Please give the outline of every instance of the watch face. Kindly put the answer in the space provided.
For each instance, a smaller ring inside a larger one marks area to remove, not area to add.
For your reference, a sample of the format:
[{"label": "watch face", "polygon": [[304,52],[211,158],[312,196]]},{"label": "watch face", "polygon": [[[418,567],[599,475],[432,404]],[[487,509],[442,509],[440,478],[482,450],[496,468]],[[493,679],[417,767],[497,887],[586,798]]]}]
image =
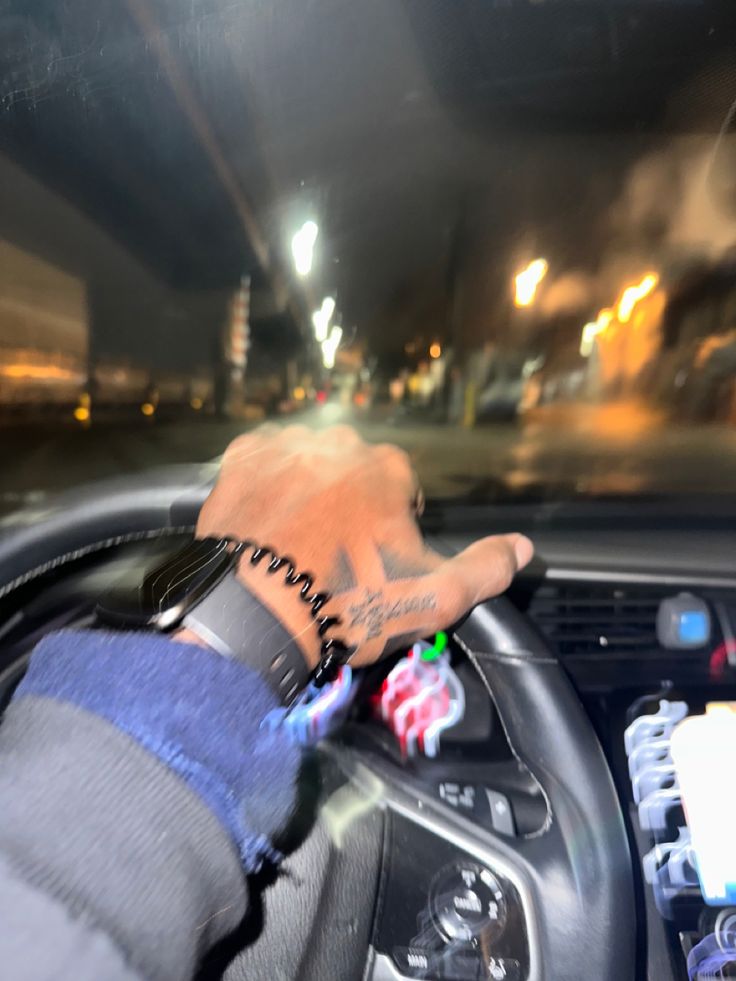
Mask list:
[{"label": "watch face", "polygon": [[194,540],[146,574],[140,585],[134,588],[113,589],[98,601],[97,614],[102,621],[115,626],[150,627],[166,630],[178,625],[191,607],[207,595],[237,561],[239,551],[226,539],[205,538]]}]

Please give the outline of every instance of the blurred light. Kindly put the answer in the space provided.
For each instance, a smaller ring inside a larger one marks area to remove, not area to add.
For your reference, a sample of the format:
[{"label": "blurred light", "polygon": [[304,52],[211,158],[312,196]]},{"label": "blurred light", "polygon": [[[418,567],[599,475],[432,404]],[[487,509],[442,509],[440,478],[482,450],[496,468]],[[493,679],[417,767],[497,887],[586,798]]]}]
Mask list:
[{"label": "blurred light", "polygon": [[315,397],[317,404],[324,404],[327,400],[327,393],[323,390],[318,390]]},{"label": "blurred light", "polygon": [[193,397],[190,401],[191,408],[197,411],[202,409],[203,405],[203,400],[198,397]]},{"label": "blurred light", "polygon": [[535,358],[527,359],[522,366],[522,376],[525,380],[531,377],[544,366],[545,360],[544,356],[540,355]]},{"label": "blurred light", "polygon": [[621,323],[627,323],[629,320],[636,304],[650,293],[657,286],[659,278],[656,273],[648,273],[642,278],[641,282],[625,289],[618,304],[617,313],[618,318]]},{"label": "blurred light", "polygon": [[598,315],[597,322],[600,326],[601,330],[604,331],[611,323],[614,317],[614,311],[610,308],[602,308]]},{"label": "blurred light", "polygon": [[46,365],[30,364],[20,363],[22,364],[10,364],[0,367],[0,375],[12,378],[30,378],[36,380],[60,380],[76,381],[79,377],[79,373],[74,371],[50,364]]},{"label": "blurred light", "polygon": [[438,359],[441,355],[442,351],[441,346],[438,342],[435,342],[430,345],[429,351],[430,357],[434,359]]},{"label": "blurred light", "polygon": [[592,352],[594,344],[595,338],[599,332],[599,326],[597,321],[592,321],[585,324],[582,329],[580,345],[580,354],[584,357],[588,357]]},{"label": "blurred light", "polygon": [[336,324],[332,329],[328,338],[322,341],[321,345],[322,349],[323,364],[325,368],[330,369],[334,368],[336,353],[343,335],[343,329]]},{"label": "blurred light", "polygon": [[82,392],[79,397],[79,406],[89,409],[91,406],[91,395],[87,392]]},{"label": "blurred light", "polygon": [[367,400],[365,393],[361,392],[357,392],[354,397],[354,401],[355,405],[359,406],[363,406],[366,404]]},{"label": "blurred light", "polygon": [[296,386],[293,391],[293,396],[296,401],[302,401],[305,399],[306,395],[305,389],[301,386]]},{"label": "blurred light", "polygon": [[324,298],[320,309],[314,312],[312,318],[316,341],[321,344],[327,339],[330,321],[334,313],[335,307],[335,299],[329,296]]},{"label": "blurred light", "polygon": [[296,272],[301,276],[309,275],[312,267],[314,247],[319,233],[318,225],[313,220],[307,220],[292,238],[291,247]]},{"label": "blurred light", "polygon": [[529,263],[527,267],[515,276],[515,306],[520,307],[525,307],[533,304],[537,288],[545,276],[548,270],[548,262],[542,258],[538,258]]},{"label": "blurred light", "polygon": [[141,405],[141,411],[143,415],[149,417],[154,415],[155,411],[155,406],[150,402],[146,402]]},{"label": "blurred light", "polygon": [[599,312],[597,320],[586,323],[582,330],[580,346],[580,354],[584,357],[589,357],[592,352],[595,340],[599,335],[604,333],[612,321],[614,316],[614,311],[609,308],[604,308]]},{"label": "blurred light", "polygon": [[73,415],[76,421],[81,422],[88,422],[90,418],[90,409],[84,406],[80,405],[75,408]]}]

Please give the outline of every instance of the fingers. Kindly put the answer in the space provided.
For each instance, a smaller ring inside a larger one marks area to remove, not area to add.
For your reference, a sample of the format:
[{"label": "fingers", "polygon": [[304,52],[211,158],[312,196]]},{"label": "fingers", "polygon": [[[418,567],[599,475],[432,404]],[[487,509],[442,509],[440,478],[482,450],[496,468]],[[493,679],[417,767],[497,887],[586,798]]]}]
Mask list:
[{"label": "fingers", "polygon": [[417,474],[413,466],[409,454],[393,444],[383,443],[375,446],[372,451],[373,457],[385,471],[392,487],[397,491],[400,496],[406,498],[412,515],[419,516],[423,513],[425,505],[425,497]]},{"label": "fingers", "polygon": [[434,574],[440,581],[439,589],[443,592],[442,611],[447,618],[445,627],[458,619],[480,602],[502,593],[509,587],[516,573],[527,565],[533,555],[533,544],[526,536],[518,534],[487,537],[476,542],[448,561]]}]

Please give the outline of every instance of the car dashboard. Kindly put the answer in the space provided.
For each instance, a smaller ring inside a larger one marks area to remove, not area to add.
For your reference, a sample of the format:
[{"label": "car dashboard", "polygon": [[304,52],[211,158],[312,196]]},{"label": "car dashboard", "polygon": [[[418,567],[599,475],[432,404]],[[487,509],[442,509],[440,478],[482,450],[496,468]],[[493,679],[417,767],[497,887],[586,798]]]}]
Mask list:
[{"label": "car dashboard", "polygon": [[[712,514],[684,530],[677,515],[578,514],[500,509],[481,528],[476,512],[445,517],[441,527],[430,511],[426,534],[435,548],[450,555],[484,533],[515,528],[533,536],[538,557],[513,585],[510,598],[530,617],[568,673],[590,717],[607,758],[626,819],[636,879],[638,978],[659,981],[700,977],[697,954],[710,936],[721,949],[733,941],[736,906],[706,904],[693,877],[664,898],[658,886],[664,838],[642,825],[625,735],[635,721],[656,714],[662,704],[685,704],[689,715],[702,714],[708,704],[736,702],[736,538],[722,518]],[[401,775],[404,783],[499,837],[533,836],[546,820],[547,810],[536,781],[515,756],[479,678],[449,633],[445,641],[429,638],[422,651],[403,651],[369,670],[356,673],[337,721],[340,744]],[[412,845],[395,848],[382,907],[371,926],[371,944],[376,957],[375,978],[527,978],[529,970],[529,947],[521,901],[514,883],[498,872],[469,891],[461,882],[440,882],[423,852],[421,834],[412,833]],[[95,599],[112,585],[131,581],[178,545],[176,536],[118,544],[47,571],[0,598],[0,707],[4,707],[23,672],[33,645],[51,629],[92,624]],[[447,720],[451,695],[461,686],[463,706],[462,716],[429,739],[431,717],[407,714],[396,679],[411,676],[415,701],[438,672],[437,654],[442,656],[442,712]],[[478,891],[484,907],[497,910],[492,929],[495,955],[484,973],[462,952]],[[663,635],[658,619],[671,602],[707,615],[683,648]],[[468,914],[454,919],[436,905],[454,890],[463,890]],[[683,813],[676,800],[666,817],[667,833],[676,834]],[[470,858],[454,868],[459,877],[481,876],[481,868]],[[337,727],[321,716],[317,725],[310,717],[315,742]],[[418,943],[425,909],[431,942]]]}]

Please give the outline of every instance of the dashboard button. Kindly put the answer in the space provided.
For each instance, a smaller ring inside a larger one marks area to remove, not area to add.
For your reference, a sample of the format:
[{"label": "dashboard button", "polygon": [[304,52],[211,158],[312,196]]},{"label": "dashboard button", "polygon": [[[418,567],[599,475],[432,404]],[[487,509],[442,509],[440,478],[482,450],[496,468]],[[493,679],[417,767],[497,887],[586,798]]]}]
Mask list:
[{"label": "dashboard button", "polygon": [[442,935],[449,941],[470,941],[484,933],[489,939],[500,935],[504,928],[506,916],[506,903],[499,883],[489,870],[479,866],[468,864],[454,866],[444,870],[436,879],[432,889],[432,909],[435,923]]},{"label": "dashboard button", "polygon": [[441,975],[442,981],[480,981],[484,978],[482,961],[480,956],[477,952],[465,951],[448,951],[441,960]]},{"label": "dashboard button", "polygon": [[418,947],[394,947],[392,951],[392,957],[401,975],[408,978],[417,979],[426,979],[436,977],[437,969],[437,956],[434,952]]},{"label": "dashboard button", "polygon": [[462,813],[478,823],[487,824],[490,818],[488,801],[482,786],[464,782],[447,780],[437,783],[437,795],[445,804]]},{"label": "dashboard button", "polygon": [[498,958],[490,957],[486,966],[486,973],[482,976],[490,981],[521,981],[521,968],[518,960],[507,958]]},{"label": "dashboard button", "polygon": [[516,830],[512,808],[509,800],[505,795],[498,791],[486,789],[486,793],[489,805],[491,818],[491,823],[494,830],[498,833],[507,836],[512,837],[516,837]]}]

